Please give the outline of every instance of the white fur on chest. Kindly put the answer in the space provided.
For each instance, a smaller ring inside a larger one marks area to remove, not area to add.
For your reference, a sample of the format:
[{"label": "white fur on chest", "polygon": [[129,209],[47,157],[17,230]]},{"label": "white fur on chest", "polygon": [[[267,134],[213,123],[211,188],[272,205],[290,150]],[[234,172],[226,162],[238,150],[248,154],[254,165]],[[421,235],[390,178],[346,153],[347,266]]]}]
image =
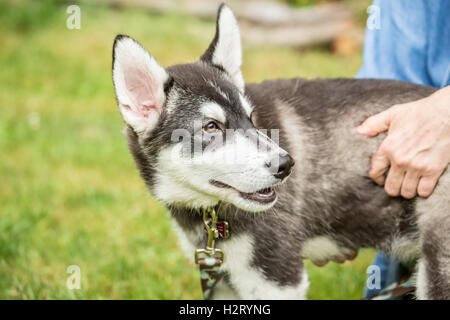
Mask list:
[{"label": "white fur on chest", "polygon": [[[236,298],[245,299],[306,299],[306,295],[309,284],[306,272],[303,271],[302,279],[300,283],[292,286],[281,286],[274,281],[268,279],[259,268],[252,265],[254,242],[253,238],[247,234],[240,234],[238,235],[232,235],[229,239],[217,241],[217,247],[223,250],[225,254],[225,258],[222,267],[224,271],[228,273],[231,286],[236,295]],[[175,230],[179,238],[180,244],[188,259],[193,262],[194,253],[198,242],[204,231],[200,225],[194,230],[183,230],[173,218],[172,220]],[[219,292],[218,297],[226,296],[231,297],[228,291],[226,295]],[[219,284],[216,288],[219,291],[221,287]]]}]

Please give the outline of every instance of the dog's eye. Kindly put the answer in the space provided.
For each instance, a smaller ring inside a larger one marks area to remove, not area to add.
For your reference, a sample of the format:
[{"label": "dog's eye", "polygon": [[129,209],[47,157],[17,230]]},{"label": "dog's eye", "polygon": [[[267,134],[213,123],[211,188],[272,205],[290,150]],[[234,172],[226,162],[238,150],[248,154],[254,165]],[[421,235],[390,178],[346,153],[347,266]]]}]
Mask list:
[{"label": "dog's eye", "polygon": [[219,130],[219,127],[216,122],[212,121],[208,122],[204,127],[204,130],[208,132],[213,132]]}]

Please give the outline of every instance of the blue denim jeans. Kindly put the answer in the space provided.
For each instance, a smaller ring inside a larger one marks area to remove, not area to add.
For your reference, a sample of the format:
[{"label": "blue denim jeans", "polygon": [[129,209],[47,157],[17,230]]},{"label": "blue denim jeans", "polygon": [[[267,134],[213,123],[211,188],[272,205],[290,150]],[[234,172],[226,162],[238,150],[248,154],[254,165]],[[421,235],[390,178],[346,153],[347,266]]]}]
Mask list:
[{"label": "blue denim jeans", "polygon": [[402,266],[397,260],[382,253],[378,252],[376,255],[372,265],[378,266],[380,270],[380,288],[370,289],[366,287],[364,293],[364,298],[367,299],[378,293],[387,287],[391,284],[398,281],[405,276],[411,272],[406,266]]}]

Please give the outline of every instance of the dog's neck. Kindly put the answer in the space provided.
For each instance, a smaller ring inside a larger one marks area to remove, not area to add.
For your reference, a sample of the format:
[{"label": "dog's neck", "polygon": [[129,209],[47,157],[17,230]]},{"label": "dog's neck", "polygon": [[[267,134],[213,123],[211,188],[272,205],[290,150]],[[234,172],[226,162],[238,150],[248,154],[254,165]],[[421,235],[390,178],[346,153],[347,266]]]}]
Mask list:
[{"label": "dog's neck", "polygon": [[[221,203],[215,206],[216,213],[219,220],[224,220],[228,222],[233,234],[247,229],[251,223],[255,222],[255,213],[244,211],[230,204]],[[169,205],[168,208],[172,217],[180,226],[182,228],[186,230],[194,230],[198,225],[203,224],[202,217],[202,208],[191,208],[178,205]]]}]

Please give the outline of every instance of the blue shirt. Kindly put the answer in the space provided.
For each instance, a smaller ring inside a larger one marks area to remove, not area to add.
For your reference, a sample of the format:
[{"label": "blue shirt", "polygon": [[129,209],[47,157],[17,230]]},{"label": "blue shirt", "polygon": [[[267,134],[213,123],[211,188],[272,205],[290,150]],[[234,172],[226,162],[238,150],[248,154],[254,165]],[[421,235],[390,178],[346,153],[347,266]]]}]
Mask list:
[{"label": "blue shirt", "polygon": [[363,58],[363,66],[355,77],[362,78],[374,78],[404,80],[412,83],[428,85],[436,87],[443,87],[450,84],[450,0],[374,0],[374,6],[369,17],[369,22],[366,31]]}]

